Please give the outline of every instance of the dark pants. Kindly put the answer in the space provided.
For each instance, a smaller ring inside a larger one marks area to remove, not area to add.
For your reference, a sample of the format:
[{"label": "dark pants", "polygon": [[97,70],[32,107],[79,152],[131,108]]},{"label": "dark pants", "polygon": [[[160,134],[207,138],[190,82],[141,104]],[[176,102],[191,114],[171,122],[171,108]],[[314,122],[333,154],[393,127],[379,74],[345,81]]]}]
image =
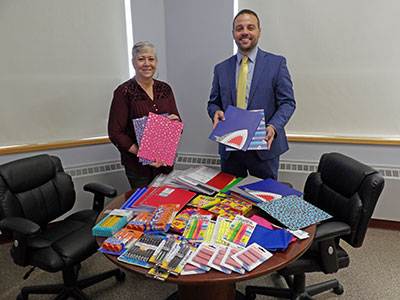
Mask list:
[{"label": "dark pants", "polygon": [[131,187],[131,189],[135,189],[139,187],[143,187],[148,185],[154,179],[151,175],[150,177],[144,176],[141,175],[136,173],[132,170],[125,167],[125,173],[127,177]]},{"label": "dark pants", "polygon": [[247,177],[249,172],[250,175],[264,179],[271,178],[276,180],[279,166],[279,156],[269,160],[261,160],[255,151],[233,151],[230,155],[228,160],[221,159],[221,169],[223,172],[231,174],[237,177]]}]

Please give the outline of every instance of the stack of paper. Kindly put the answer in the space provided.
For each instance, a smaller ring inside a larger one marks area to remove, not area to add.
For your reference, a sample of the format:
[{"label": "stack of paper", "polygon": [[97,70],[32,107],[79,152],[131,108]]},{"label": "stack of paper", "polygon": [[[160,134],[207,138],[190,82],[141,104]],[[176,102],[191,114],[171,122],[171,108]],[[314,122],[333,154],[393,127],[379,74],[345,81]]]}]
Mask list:
[{"label": "stack of paper", "polygon": [[190,168],[181,172],[172,180],[183,185],[192,190],[209,195],[220,191],[235,179],[235,176],[225,173],[215,169],[204,166]]}]

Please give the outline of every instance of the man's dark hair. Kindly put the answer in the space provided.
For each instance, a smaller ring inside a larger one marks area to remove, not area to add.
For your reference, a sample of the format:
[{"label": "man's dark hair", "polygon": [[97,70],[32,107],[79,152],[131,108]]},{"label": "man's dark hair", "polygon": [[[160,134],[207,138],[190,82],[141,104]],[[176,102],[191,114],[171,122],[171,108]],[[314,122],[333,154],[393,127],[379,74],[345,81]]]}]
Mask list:
[{"label": "man's dark hair", "polygon": [[249,9],[242,9],[242,10],[238,12],[236,16],[234,17],[233,22],[233,30],[235,25],[235,19],[236,21],[237,17],[243,14],[249,14],[255,16],[257,20],[258,26],[260,29],[260,21],[256,13],[253,11]]}]

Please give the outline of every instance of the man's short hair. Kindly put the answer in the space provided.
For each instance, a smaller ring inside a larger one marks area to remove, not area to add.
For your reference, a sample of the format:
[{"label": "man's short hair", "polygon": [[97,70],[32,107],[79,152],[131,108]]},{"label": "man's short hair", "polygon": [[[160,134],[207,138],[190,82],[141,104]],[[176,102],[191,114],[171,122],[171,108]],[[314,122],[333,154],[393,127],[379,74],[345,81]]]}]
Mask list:
[{"label": "man's short hair", "polygon": [[237,13],[233,20],[233,30],[235,26],[235,21],[237,18],[239,16],[243,14],[249,14],[255,16],[257,20],[258,26],[260,29],[260,21],[256,13],[253,11],[249,9],[243,9]]}]

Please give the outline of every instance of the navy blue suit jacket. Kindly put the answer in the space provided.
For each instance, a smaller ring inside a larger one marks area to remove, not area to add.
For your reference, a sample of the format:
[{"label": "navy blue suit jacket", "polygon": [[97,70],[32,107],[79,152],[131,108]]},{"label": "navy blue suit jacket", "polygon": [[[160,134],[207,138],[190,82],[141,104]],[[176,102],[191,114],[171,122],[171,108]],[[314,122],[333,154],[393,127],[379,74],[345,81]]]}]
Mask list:
[{"label": "navy blue suit jacket", "polygon": [[[273,125],[276,130],[276,135],[270,150],[256,151],[261,160],[268,160],[280,155],[288,150],[288,145],[284,128],[292,115],[296,106],[291,78],[286,65],[286,60],[284,57],[272,54],[258,49],[252,81],[249,96],[247,110],[260,109],[264,109],[266,124]],[[219,110],[225,111],[229,105],[236,106],[236,85],[235,81],[236,71],[236,55],[235,55],[216,65],[214,69],[214,75],[210,97],[208,104],[208,113],[212,121],[216,111]],[[225,150],[225,145],[219,144],[219,153],[223,159],[228,159],[231,152]]]}]

